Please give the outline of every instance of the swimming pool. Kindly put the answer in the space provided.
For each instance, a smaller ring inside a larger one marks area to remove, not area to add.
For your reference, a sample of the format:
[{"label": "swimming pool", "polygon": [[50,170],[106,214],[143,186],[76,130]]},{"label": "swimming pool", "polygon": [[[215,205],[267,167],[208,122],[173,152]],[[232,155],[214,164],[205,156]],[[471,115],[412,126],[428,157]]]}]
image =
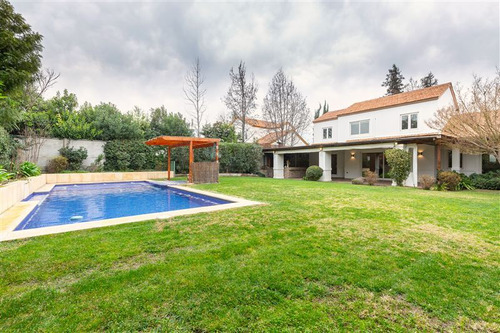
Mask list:
[{"label": "swimming pool", "polygon": [[218,205],[230,204],[232,202],[226,200],[167,186],[144,181],[130,182],[86,184],[56,185],[50,192],[34,193],[23,201],[39,201],[38,205],[24,219],[14,230],[22,230],[104,220],[123,217],[195,208]]}]

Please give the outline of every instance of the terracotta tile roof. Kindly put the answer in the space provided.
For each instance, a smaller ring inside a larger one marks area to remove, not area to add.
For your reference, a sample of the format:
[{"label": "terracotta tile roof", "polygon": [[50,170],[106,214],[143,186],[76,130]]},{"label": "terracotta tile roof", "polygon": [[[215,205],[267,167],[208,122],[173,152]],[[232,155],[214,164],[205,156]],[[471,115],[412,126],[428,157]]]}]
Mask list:
[{"label": "terracotta tile roof", "polygon": [[431,87],[416,90],[378,98],[352,104],[352,105],[345,109],[329,112],[319,117],[313,121],[315,123],[329,120],[336,119],[340,116],[355,113],[375,110],[383,108],[393,107],[401,105],[415,103],[439,98],[447,89],[451,90],[453,97],[454,93],[451,83],[446,83],[444,84],[438,85]]},{"label": "terracotta tile roof", "polygon": [[278,124],[262,120],[250,118],[246,118],[246,124],[251,126],[254,127],[269,129],[274,129],[279,127],[279,125]]}]

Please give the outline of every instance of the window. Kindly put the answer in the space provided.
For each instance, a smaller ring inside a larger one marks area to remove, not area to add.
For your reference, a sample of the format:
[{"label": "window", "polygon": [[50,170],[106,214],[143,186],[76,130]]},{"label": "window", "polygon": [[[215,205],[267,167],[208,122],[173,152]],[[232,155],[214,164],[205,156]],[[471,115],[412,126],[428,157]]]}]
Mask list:
[{"label": "window", "polygon": [[413,113],[411,114],[405,114],[401,115],[401,129],[404,130],[408,130],[409,128],[414,129],[416,129],[418,126],[418,113]]},{"label": "window", "polygon": [[329,128],[323,128],[323,139],[331,139],[332,137],[332,127],[327,127]]},{"label": "window", "polygon": [[369,120],[363,120],[361,121],[352,122],[350,123],[351,127],[351,135],[354,135],[365,134],[369,133]]}]

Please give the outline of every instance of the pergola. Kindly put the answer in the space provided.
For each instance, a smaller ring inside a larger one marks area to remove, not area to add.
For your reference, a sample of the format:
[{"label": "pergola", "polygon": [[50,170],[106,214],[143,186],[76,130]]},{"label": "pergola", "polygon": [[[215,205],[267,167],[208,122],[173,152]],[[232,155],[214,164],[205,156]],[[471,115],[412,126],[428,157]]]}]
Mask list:
[{"label": "pergola", "polygon": [[171,148],[186,146],[189,146],[189,167],[188,182],[191,183],[193,179],[192,168],[192,164],[194,161],[194,149],[199,148],[204,148],[211,147],[215,146],[216,150],[215,157],[215,161],[218,162],[218,148],[220,139],[212,138],[184,137],[170,136],[161,136],[154,138],[147,141],[146,144],[151,146],[156,145],[168,146],[168,165],[167,169],[168,173],[168,178],[170,181],[171,161]]}]

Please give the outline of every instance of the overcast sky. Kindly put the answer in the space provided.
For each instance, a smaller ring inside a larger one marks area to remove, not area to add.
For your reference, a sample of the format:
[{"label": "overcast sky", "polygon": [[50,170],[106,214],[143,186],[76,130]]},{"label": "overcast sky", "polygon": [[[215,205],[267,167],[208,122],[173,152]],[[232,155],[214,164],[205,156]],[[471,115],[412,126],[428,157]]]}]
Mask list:
[{"label": "overcast sky", "polygon": [[196,57],[200,57],[206,79],[207,122],[211,122],[226,108],[221,101],[229,86],[228,71],[242,60],[246,62],[247,70],[254,73],[259,86],[257,116],[271,78],[281,66],[306,98],[312,113],[320,101],[327,100],[331,110],[346,107],[354,102],[382,96],[385,92],[381,84],[391,64],[397,64],[406,78],[420,78],[431,70],[440,82],[469,83],[473,73],[491,77],[499,65],[500,29],[498,2],[472,3],[455,2],[419,3],[332,2],[328,3],[247,3],[111,2],[13,2],[15,9],[24,16],[33,29],[44,36],[43,66],[61,72],[61,77],[47,97],[65,88],[77,95],[80,102],[112,102],[125,112],[137,106],[143,109],[164,105],[170,110],[187,114],[189,109],[182,92],[186,71]]}]

